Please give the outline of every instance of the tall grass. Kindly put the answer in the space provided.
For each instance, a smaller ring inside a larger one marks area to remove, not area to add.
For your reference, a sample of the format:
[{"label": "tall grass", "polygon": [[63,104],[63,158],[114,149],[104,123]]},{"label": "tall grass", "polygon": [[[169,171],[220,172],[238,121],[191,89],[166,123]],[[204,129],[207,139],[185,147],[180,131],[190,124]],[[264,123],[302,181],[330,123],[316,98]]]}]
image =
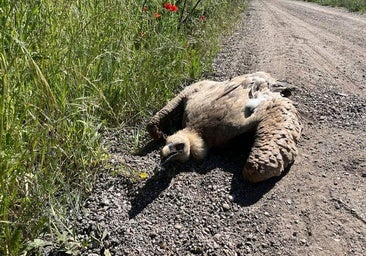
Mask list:
[{"label": "tall grass", "polygon": [[81,196],[90,189],[98,166],[106,155],[100,145],[99,130],[104,127],[143,121],[166,102],[180,86],[201,76],[203,72],[209,70],[211,58],[217,50],[217,44],[222,31],[233,23],[246,1],[235,0],[177,1],[178,11],[168,10],[162,7],[163,1],[108,0],[82,1],[53,0],[23,1],[2,0],[0,4],[0,196],[0,255],[26,255],[31,241],[45,233],[56,234],[67,228],[64,220],[71,211],[77,211]]},{"label": "tall grass", "polygon": [[335,6],[340,7],[344,7],[351,11],[358,12],[366,12],[366,1],[364,0],[305,0],[309,2],[315,2],[324,5]]}]

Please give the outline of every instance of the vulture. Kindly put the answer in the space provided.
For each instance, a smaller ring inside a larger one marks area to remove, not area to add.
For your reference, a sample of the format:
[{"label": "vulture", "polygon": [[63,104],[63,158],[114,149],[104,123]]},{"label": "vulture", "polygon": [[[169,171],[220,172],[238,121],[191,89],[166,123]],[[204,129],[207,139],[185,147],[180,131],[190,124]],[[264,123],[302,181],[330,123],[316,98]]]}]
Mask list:
[{"label": "vulture", "polygon": [[147,125],[147,130],[153,139],[165,139],[166,143],[161,150],[161,158],[162,164],[173,161],[185,162],[191,158],[202,159],[206,156],[209,149],[222,145],[238,136],[248,132],[254,132],[254,142],[242,171],[244,178],[254,183],[263,181],[281,174],[287,167],[293,163],[298,152],[297,146],[302,130],[298,112],[293,103],[288,97],[294,87],[288,83],[276,80],[270,74],[263,72],[258,72],[251,74],[245,74],[222,82],[217,81],[205,80],[194,83],[186,87],[151,118]]}]

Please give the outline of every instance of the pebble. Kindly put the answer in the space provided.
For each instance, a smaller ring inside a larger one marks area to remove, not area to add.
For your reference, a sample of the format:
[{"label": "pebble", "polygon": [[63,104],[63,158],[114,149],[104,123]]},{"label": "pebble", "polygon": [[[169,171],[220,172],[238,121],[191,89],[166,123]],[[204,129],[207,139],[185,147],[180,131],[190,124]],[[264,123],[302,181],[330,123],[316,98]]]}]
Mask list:
[{"label": "pebble", "polygon": [[108,206],[110,204],[110,200],[109,202],[108,198],[104,197],[103,199],[102,197],[101,204],[100,202],[101,206]]},{"label": "pebble", "polygon": [[213,244],[213,248],[216,249],[220,248],[221,246],[217,243],[214,241]]},{"label": "pebble", "polygon": [[225,202],[222,206],[224,210],[229,210],[230,209],[230,205],[226,203]]},{"label": "pebble", "polygon": [[183,226],[182,225],[177,223],[177,225],[176,223],[174,227],[177,229],[181,229]]},{"label": "pebble", "polygon": [[247,241],[256,241],[257,239],[257,237],[253,234],[251,233],[246,237]]},{"label": "pebble", "polygon": [[160,243],[159,241],[159,247],[162,249],[166,249],[167,247],[167,243],[165,241],[161,241]]},{"label": "pebble", "polygon": [[219,240],[221,238],[221,234],[218,233],[213,236],[213,237],[215,240]]}]

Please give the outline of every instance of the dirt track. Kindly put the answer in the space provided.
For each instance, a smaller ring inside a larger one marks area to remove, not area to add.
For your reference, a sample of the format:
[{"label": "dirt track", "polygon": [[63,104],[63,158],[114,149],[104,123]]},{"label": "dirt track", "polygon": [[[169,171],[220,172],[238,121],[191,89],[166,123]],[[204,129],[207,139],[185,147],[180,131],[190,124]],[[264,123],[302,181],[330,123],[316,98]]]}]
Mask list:
[{"label": "dirt track", "polygon": [[150,176],[147,180],[127,181],[122,175],[114,176],[102,175],[93,195],[87,200],[77,228],[80,237],[94,242],[82,254],[102,254],[107,248],[112,255],[348,255],[363,255],[366,247],[366,32],[366,16],[303,2],[281,0],[253,0],[234,34],[224,41],[223,50],[216,59],[214,66],[214,78],[219,80],[245,73],[261,70],[271,73],[278,79],[285,80],[300,87],[292,97],[303,117],[304,132],[300,145],[300,155],[288,173],[281,179],[251,186],[239,176],[244,160],[240,155],[213,151],[204,162],[178,166],[174,169],[156,172],[157,149],[143,156],[130,156],[121,148],[123,133],[111,138],[113,156],[112,168],[119,168],[123,164],[140,171],[146,171]]}]

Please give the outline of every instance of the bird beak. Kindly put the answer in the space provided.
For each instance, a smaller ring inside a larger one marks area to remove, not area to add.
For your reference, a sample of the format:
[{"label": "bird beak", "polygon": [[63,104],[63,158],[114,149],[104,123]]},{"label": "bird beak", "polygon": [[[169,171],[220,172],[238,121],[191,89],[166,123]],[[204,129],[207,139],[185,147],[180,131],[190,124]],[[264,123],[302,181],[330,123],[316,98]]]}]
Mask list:
[{"label": "bird beak", "polygon": [[168,162],[175,156],[179,153],[173,143],[169,143],[162,148],[161,153],[161,165],[165,165]]}]

